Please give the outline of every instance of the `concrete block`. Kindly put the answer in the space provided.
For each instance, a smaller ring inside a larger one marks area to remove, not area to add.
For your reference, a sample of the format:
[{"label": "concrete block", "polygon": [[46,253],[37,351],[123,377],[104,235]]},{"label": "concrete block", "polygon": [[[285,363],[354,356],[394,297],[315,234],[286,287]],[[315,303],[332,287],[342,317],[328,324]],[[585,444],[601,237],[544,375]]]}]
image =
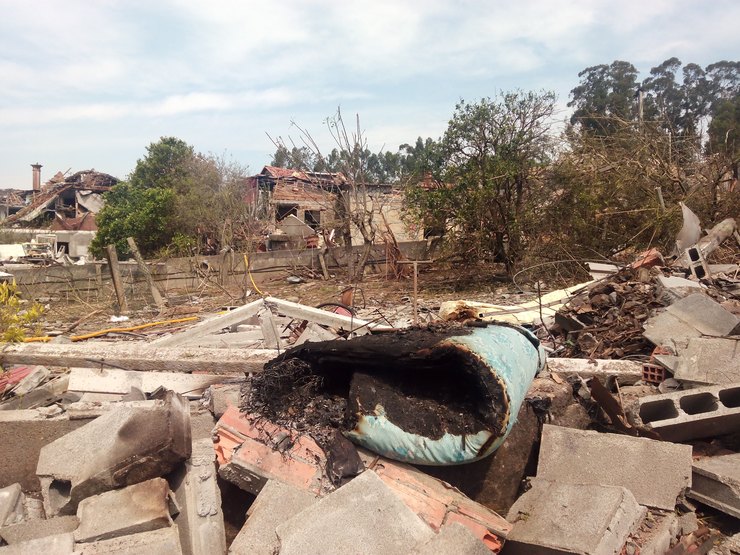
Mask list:
[{"label": "concrete block", "polygon": [[211,438],[193,441],[193,453],[189,460],[181,464],[168,479],[180,510],[175,519],[180,535],[180,543],[184,553],[195,555],[221,555],[226,553],[226,544],[224,522],[220,491],[217,484],[217,476],[213,446]]},{"label": "concrete block", "polygon": [[657,277],[658,290],[663,300],[671,303],[695,293],[699,292],[707,287],[698,282],[675,276],[668,276],[661,275]]},{"label": "concrete block", "polygon": [[417,546],[430,540],[434,534],[431,528],[403,503],[373,471],[365,471],[344,486],[333,492],[277,527],[276,532],[279,539],[281,555],[319,555],[327,553],[362,553],[366,555],[406,555]]},{"label": "concrete block", "polygon": [[182,551],[176,525],[151,531],[128,535],[96,542],[75,544],[74,555],[113,555],[181,555]]},{"label": "concrete block", "polygon": [[230,546],[229,553],[233,555],[272,555],[280,550],[280,544],[275,531],[277,527],[317,501],[317,496],[311,493],[271,479],[263,488],[247,512],[247,521]]},{"label": "concrete block", "polygon": [[691,485],[691,446],[675,444],[648,439],[622,435],[570,429],[546,424],[543,428],[542,440],[536,477],[556,482],[621,486],[629,489],[640,504],[667,510],[674,510],[677,497]]},{"label": "concrete block", "polygon": [[209,389],[209,409],[216,418],[221,418],[229,406],[239,407],[242,383],[236,383],[234,384],[214,384]]},{"label": "concrete block", "polygon": [[107,492],[81,500],[76,512],[81,524],[74,533],[75,542],[90,542],[162,528],[172,525],[169,509],[168,500],[170,491],[167,481],[162,478],[156,478],[120,489]]},{"label": "concrete block", "polygon": [[433,537],[430,541],[413,551],[411,555],[491,555],[489,548],[471,533],[469,529],[464,526],[457,523],[453,523],[442,527],[437,535]]},{"label": "concrete block", "polygon": [[41,451],[37,470],[42,486],[42,494],[47,515],[72,514],[82,499],[115,488],[134,484],[170,472],[176,464],[191,456],[190,412],[187,401],[173,392],[167,392],[166,398],[147,408],[124,407],[106,413],[91,422],[44,447]]},{"label": "concrete block", "polygon": [[0,458],[0,488],[18,482],[25,491],[37,491],[41,488],[36,472],[40,452],[43,447],[72,431],[88,423],[90,419],[84,420],[72,421],[65,415],[53,417],[47,417],[41,412],[37,410],[15,410],[11,411],[0,411],[0,442],[3,454]]},{"label": "concrete block", "polygon": [[0,547],[0,555],[28,555],[32,554],[55,555],[69,555],[74,552],[74,541],[72,533],[65,533],[56,535],[43,537],[16,544]]},{"label": "concrete block", "polygon": [[551,372],[556,373],[565,378],[575,376],[587,379],[591,377],[598,377],[602,382],[606,383],[617,379],[620,385],[633,385],[642,379],[642,364],[636,361],[622,360],[601,360],[554,358],[547,358],[547,369]]},{"label": "concrete block", "polygon": [[728,384],[740,382],[740,339],[698,337],[689,339],[687,347],[680,352],[674,371],[674,377],[679,380],[702,384]]},{"label": "concrete block", "polygon": [[159,387],[163,387],[189,398],[199,398],[206,387],[224,380],[222,375],[197,373],[193,374],[170,372],[152,372],[130,371],[117,369],[81,368],[71,368],[68,389],[72,391],[126,395],[133,387],[145,393],[151,393]]},{"label": "concrete block", "polygon": [[1,489],[0,490],[0,527],[15,524],[23,520],[25,512],[23,500],[24,496],[20,484],[16,483]]},{"label": "concrete block", "polygon": [[693,468],[692,487],[687,496],[720,510],[736,518],[740,518],[740,453],[704,458],[694,462]]},{"label": "concrete block", "polygon": [[643,397],[627,408],[628,419],[634,424],[645,426],[657,432],[664,440],[678,442],[708,437],[714,437],[736,431],[740,426],[740,383],[724,386],[710,386]]},{"label": "concrete block", "polygon": [[587,555],[612,555],[620,552],[630,533],[635,530],[646,513],[629,490],[618,486],[587,484],[557,483],[537,478],[532,482],[532,488],[516,500],[506,518],[514,525],[508,536],[502,554],[507,555],[530,554],[553,555],[572,554]]},{"label": "concrete block", "polygon": [[79,519],[73,515],[68,516],[58,517],[48,519],[41,519],[29,520],[10,526],[0,528],[0,537],[7,543],[12,545],[32,540],[49,536],[73,532],[79,526]]},{"label": "concrete block", "polygon": [[627,552],[639,553],[639,555],[666,555],[680,533],[680,525],[678,516],[674,512],[664,513],[649,511],[640,526],[627,543]]}]

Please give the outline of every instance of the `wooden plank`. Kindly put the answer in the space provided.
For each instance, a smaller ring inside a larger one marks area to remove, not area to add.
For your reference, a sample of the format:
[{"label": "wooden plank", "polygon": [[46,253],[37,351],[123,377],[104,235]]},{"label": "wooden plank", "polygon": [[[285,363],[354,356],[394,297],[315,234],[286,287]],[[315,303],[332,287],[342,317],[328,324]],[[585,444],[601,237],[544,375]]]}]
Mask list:
[{"label": "wooden plank", "polygon": [[156,285],[148,268],[139,250],[133,237],[128,237],[127,240],[130,250],[136,261],[140,270],[149,286],[154,302],[161,311],[165,306],[165,302],[161,292]]},{"label": "wooden plank", "polygon": [[120,272],[119,263],[115,246],[111,244],[106,247],[106,256],[108,260],[110,273],[112,278],[117,299],[119,315],[128,312],[128,307],[123,284]]},{"label": "wooden plank", "polygon": [[260,349],[253,350],[185,347],[163,348],[150,343],[134,342],[108,343],[102,342],[69,344],[44,344],[30,343],[6,344],[0,354],[0,365],[15,364],[33,364],[62,367],[109,367],[130,370],[157,372],[178,372],[182,373],[205,372],[216,374],[242,374],[246,372],[259,372],[266,362],[277,356],[277,351]]},{"label": "wooden plank", "polygon": [[162,347],[170,347],[182,345],[190,340],[208,335],[242,322],[257,314],[264,305],[262,298],[235,309],[226,314],[217,316],[203,321],[181,332],[155,340],[150,344]]},{"label": "wooden plank", "polygon": [[315,322],[319,324],[348,331],[358,335],[363,335],[373,331],[390,331],[396,329],[392,327],[369,322],[364,320],[330,312],[271,297],[266,297],[265,302],[275,307],[275,311],[286,316],[293,318],[307,320]]},{"label": "wooden plank", "polygon": [[223,382],[225,378],[223,374],[189,374],[166,372],[152,372],[130,371],[106,368],[71,368],[68,387],[68,391],[103,393],[128,394],[133,386],[145,393],[151,393],[159,387],[163,387],[176,392],[189,398],[197,398],[201,397],[203,390],[213,384]]}]

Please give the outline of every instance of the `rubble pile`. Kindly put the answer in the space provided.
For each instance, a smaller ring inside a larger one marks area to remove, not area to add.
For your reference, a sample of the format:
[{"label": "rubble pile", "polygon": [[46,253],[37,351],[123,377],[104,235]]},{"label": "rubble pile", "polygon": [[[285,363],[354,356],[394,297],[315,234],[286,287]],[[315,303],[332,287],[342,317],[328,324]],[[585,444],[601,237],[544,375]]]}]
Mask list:
[{"label": "rubble pile", "polygon": [[645,282],[640,280],[639,272],[631,268],[626,268],[604,280],[589,285],[584,292],[571,299],[555,316],[555,320],[558,325],[555,331],[565,340],[561,355],[568,358],[620,359],[636,355],[649,355],[652,350],[651,344],[643,336],[643,325],[653,311],[666,306],[661,300],[656,284],[652,280]]},{"label": "rubble pile", "polygon": [[458,322],[396,330],[387,320],[323,310],[272,297],[262,298],[151,341],[110,341],[99,337],[77,344],[13,344],[0,350],[0,443],[0,555],[15,553],[333,554],[468,554],[504,553],[641,554],[740,553],[740,326],[737,265],[707,263],[711,249],[734,240],[734,221],[726,221],[703,238],[693,232],[673,260],[655,251],[641,254],[632,265],[586,283],[511,307],[456,300],[440,309],[441,316]]}]

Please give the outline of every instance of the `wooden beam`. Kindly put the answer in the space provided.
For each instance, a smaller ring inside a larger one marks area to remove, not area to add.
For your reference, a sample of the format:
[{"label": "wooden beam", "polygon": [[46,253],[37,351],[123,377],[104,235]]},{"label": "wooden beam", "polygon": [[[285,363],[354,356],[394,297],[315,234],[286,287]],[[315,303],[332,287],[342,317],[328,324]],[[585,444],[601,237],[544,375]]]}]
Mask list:
[{"label": "wooden beam", "polygon": [[164,308],[166,303],[161,292],[155,283],[151,274],[139,250],[133,237],[128,237],[127,241],[129,248],[137,263],[139,268],[148,284],[154,301],[157,306],[160,310]]},{"label": "wooden beam", "polygon": [[170,347],[179,346],[193,339],[205,336],[240,323],[248,319],[257,314],[264,305],[261,298],[257,300],[235,309],[226,314],[217,316],[203,321],[183,331],[155,340],[149,344],[160,347]]},{"label": "wooden beam", "polygon": [[117,299],[119,315],[128,312],[128,307],[123,284],[120,272],[119,263],[116,250],[115,245],[111,244],[106,247],[106,255],[109,265],[109,271],[110,271]]},{"label": "wooden beam", "polygon": [[177,372],[182,373],[203,372],[232,375],[261,371],[264,364],[276,356],[278,351],[262,349],[194,348],[183,347],[165,348],[148,343],[130,341],[115,343],[44,344],[32,343],[6,344],[0,352],[0,365],[19,364],[70,367],[105,368],[157,372]]}]

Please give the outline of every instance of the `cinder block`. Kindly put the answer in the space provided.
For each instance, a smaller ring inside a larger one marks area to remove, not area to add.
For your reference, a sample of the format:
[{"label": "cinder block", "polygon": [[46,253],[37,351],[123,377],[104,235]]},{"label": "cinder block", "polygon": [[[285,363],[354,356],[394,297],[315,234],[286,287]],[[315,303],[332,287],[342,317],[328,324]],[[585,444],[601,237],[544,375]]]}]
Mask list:
[{"label": "cinder block", "polygon": [[543,428],[542,440],[536,477],[556,482],[621,486],[629,489],[640,504],[667,510],[674,510],[677,496],[691,485],[691,446],[675,444],[648,439],[622,435],[570,429],[546,424]]},{"label": "cinder block", "polygon": [[0,547],[0,555],[28,555],[32,554],[55,555],[70,555],[74,550],[74,542],[72,533],[67,533],[39,538],[16,544]]},{"label": "cinder block", "polygon": [[23,500],[24,495],[21,488],[20,484],[16,483],[1,489],[0,490],[0,527],[15,524],[23,520],[25,514]]},{"label": "cinder block", "polygon": [[736,518],[740,518],[740,453],[713,457],[708,457],[695,461],[693,467],[692,487],[688,494],[692,498],[722,511]]},{"label": "cinder block", "polygon": [[437,535],[428,542],[422,546],[413,551],[412,555],[492,555],[488,547],[472,534],[469,529],[462,525],[457,523],[452,523],[442,527]]},{"label": "cinder block", "polygon": [[169,487],[167,481],[161,478],[156,478],[121,489],[107,492],[84,499],[79,503],[77,514],[81,524],[74,533],[75,542],[90,542],[107,539],[119,536],[144,532],[172,525],[168,505]]},{"label": "cinder block", "polygon": [[174,520],[180,532],[180,542],[184,552],[190,555],[223,555],[226,551],[225,530],[220,491],[217,482],[217,475],[212,440],[208,438],[193,442],[193,452],[189,460],[181,464],[177,470],[168,478],[180,511]]},{"label": "cinder block", "polygon": [[161,555],[183,555],[176,525],[151,531],[128,535],[115,538],[88,543],[79,543],[75,545],[74,555]]},{"label": "cinder block", "polygon": [[275,531],[277,527],[317,501],[318,497],[308,491],[296,488],[278,481],[270,480],[262,489],[253,504],[249,507],[247,521],[229,548],[229,553],[233,555],[272,555],[280,550],[280,544]]},{"label": "cinder block", "polygon": [[95,419],[87,425],[68,434],[41,449],[37,470],[42,486],[42,494],[47,515],[72,514],[82,499],[111,489],[141,482],[170,472],[176,464],[188,458],[191,453],[190,415],[188,401],[169,391],[164,399],[144,408],[123,407],[109,412]]},{"label": "cinder block", "polygon": [[0,529],[0,536],[7,543],[11,545],[49,536],[73,532],[79,526],[79,519],[73,515],[58,517],[47,519],[40,519],[28,520],[12,526],[7,526]]},{"label": "cinder block", "polygon": [[277,527],[276,532],[279,539],[281,555],[320,555],[328,553],[353,553],[358,551],[358,545],[363,555],[406,555],[416,547],[432,539],[434,531],[403,503],[373,471],[366,471],[345,485],[320,500]]},{"label": "cinder block", "polygon": [[620,552],[629,535],[639,524],[646,512],[645,508],[640,506],[630,491],[623,487],[589,484],[556,483],[537,478],[532,482],[532,488],[519,498],[508,513],[507,519],[514,524],[502,551],[504,555],[528,555],[534,553],[541,555],[569,554],[590,555],[612,555]]},{"label": "cinder block", "polygon": [[663,440],[678,442],[707,437],[713,437],[736,431],[740,428],[740,383],[723,386],[711,386],[679,391],[658,395],[643,397],[627,409],[628,418],[635,424],[645,426],[657,432]]},{"label": "cinder block", "polygon": [[36,475],[36,470],[41,449],[48,444],[90,422],[90,419],[82,420],[71,420],[65,415],[54,417],[48,417],[37,410],[14,410],[10,411],[0,411],[0,442],[3,454],[0,458],[0,488],[18,482],[25,491],[37,491],[41,489],[40,483]]}]

